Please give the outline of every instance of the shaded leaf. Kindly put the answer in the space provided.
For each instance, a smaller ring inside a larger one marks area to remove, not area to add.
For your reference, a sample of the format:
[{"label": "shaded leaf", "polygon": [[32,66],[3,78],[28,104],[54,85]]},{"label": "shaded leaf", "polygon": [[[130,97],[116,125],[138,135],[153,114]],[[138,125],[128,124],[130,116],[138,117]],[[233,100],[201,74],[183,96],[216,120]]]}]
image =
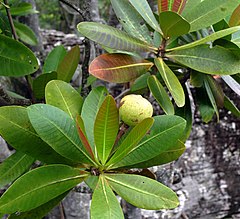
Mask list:
[{"label": "shaded leaf", "polygon": [[185,97],[184,92],[182,86],[179,81],[177,77],[171,70],[164,62],[162,58],[155,58],[155,64],[158,70],[166,85],[176,103],[179,107],[180,107],[184,106],[185,102]]},{"label": "shaded leaf", "polygon": [[97,151],[99,159],[101,160],[102,164],[105,164],[107,160],[114,145],[117,135],[119,127],[119,116],[117,107],[115,101],[112,96],[107,96],[99,109],[98,113],[97,114],[94,126],[94,138]]},{"label": "shaded leaf", "polygon": [[151,210],[169,209],[176,208],[179,204],[177,196],[171,189],[156,181],[143,176],[128,174],[106,174],[105,177],[109,184],[117,194],[118,194],[124,199],[131,204],[140,208]]},{"label": "shaded leaf", "polygon": [[203,85],[204,74],[196,71],[192,70],[190,76],[190,81],[191,85],[193,85],[195,87],[202,87]]},{"label": "shaded leaf", "polygon": [[6,159],[0,164],[0,188],[1,188],[16,179],[28,170],[34,162],[35,160],[36,159],[23,153],[19,151],[16,152]]},{"label": "shaded leaf", "polygon": [[156,51],[157,49],[147,43],[124,32],[110,26],[92,22],[80,22],[77,27],[79,32],[88,38],[98,43],[110,48],[126,51],[135,52],[139,52]]},{"label": "shaded leaf", "polygon": [[93,60],[89,67],[89,72],[96,77],[103,80],[110,82],[115,82],[120,83],[132,81],[141,75],[147,72],[153,65],[154,64],[150,62],[136,57],[124,54],[104,54],[99,56]]},{"label": "shaded leaf", "polygon": [[78,45],[76,45],[67,53],[59,64],[57,68],[58,79],[66,82],[70,82],[77,68],[78,64],[80,60],[80,49]]},{"label": "shaded leaf", "polygon": [[238,6],[233,12],[230,18],[229,22],[229,26],[231,27],[235,26],[239,26],[240,24],[240,3]]},{"label": "shaded leaf", "polygon": [[12,37],[11,27],[10,26],[7,15],[2,13],[0,10],[0,33],[5,35],[9,37]]},{"label": "shaded leaf", "polygon": [[148,79],[151,74],[148,72],[147,72],[136,79],[131,86],[131,92],[133,92],[141,90],[147,88],[148,84],[147,83]]},{"label": "shaded leaf", "polygon": [[83,99],[80,95],[72,86],[67,83],[63,81],[57,80],[53,80],[47,84],[45,92],[46,99],[46,103],[59,108],[69,114],[69,115],[75,122],[77,115],[80,115],[83,103]]},{"label": "shaded leaf", "polygon": [[23,212],[31,210],[55,198],[64,193],[75,186],[82,181],[89,175],[85,172],[65,165],[50,165],[48,166],[44,166],[33,170],[27,173],[21,177],[11,185],[9,189],[1,196],[0,201],[0,212],[8,213],[9,214],[17,212]]},{"label": "shaded leaf", "polygon": [[110,187],[108,183],[104,178],[104,177],[100,175],[98,183],[93,193],[93,195],[91,205],[91,219],[124,219],[124,216],[122,210],[118,201],[115,195]]},{"label": "shaded leaf", "polygon": [[240,117],[240,111],[230,99],[226,96],[224,96],[224,107],[229,110],[232,114],[238,117]]},{"label": "shaded leaf", "polygon": [[39,68],[37,59],[36,58],[32,51],[25,46],[21,43],[9,37],[3,36],[5,35],[0,34],[0,64],[1,68],[0,73],[1,76],[22,76],[30,74],[34,72]]}]

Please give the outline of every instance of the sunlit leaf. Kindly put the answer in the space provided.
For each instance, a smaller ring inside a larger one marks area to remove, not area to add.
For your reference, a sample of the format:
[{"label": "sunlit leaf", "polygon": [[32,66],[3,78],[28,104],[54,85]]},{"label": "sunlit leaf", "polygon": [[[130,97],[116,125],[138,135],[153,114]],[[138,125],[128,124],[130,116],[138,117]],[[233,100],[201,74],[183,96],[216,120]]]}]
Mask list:
[{"label": "sunlit leaf", "polygon": [[10,10],[11,11],[11,15],[17,16],[21,16],[24,15],[37,13],[37,11],[33,9],[33,7],[31,3],[23,2],[21,2],[15,6],[12,6]]},{"label": "sunlit leaf", "polygon": [[240,96],[240,84],[232,77],[227,75],[223,75],[222,77],[221,75],[222,78],[225,82],[234,92]]},{"label": "sunlit leaf", "polygon": [[132,56],[124,54],[103,54],[93,60],[89,67],[89,72],[96,77],[103,80],[111,82],[115,82],[120,83],[132,81],[141,75],[147,72],[153,65],[154,64],[150,62],[137,57]]},{"label": "sunlit leaf", "polygon": [[235,26],[239,26],[240,24],[240,3],[238,6],[233,12],[230,18],[229,22],[229,26],[232,26],[230,27]]}]

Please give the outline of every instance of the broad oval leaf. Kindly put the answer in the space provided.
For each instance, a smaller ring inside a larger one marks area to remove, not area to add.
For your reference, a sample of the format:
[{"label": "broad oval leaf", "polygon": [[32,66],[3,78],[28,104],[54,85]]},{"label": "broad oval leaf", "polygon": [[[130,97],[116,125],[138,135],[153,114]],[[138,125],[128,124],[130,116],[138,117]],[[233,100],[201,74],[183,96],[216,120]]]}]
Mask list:
[{"label": "broad oval leaf", "polygon": [[185,105],[185,95],[182,86],[177,77],[172,71],[164,62],[162,58],[157,58],[154,60],[157,68],[167,87],[173,98],[178,106],[181,107]]},{"label": "broad oval leaf", "polygon": [[119,20],[126,32],[134,36],[135,37],[147,42],[147,43],[152,44],[152,39],[147,27],[146,24],[143,23],[143,19],[130,3],[128,0],[111,0],[111,3],[114,10]]},{"label": "broad oval leaf", "polygon": [[0,188],[15,180],[16,179],[28,170],[34,162],[35,160],[36,159],[23,153],[19,151],[16,152],[6,159],[0,165]]},{"label": "broad oval leaf", "polygon": [[58,79],[66,82],[70,82],[77,68],[78,64],[80,60],[80,49],[78,45],[76,45],[65,55],[63,59],[59,64],[57,69]]},{"label": "broad oval leaf", "polygon": [[170,209],[176,208],[180,204],[177,196],[171,189],[156,181],[152,179],[143,176],[128,174],[106,174],[105,177],[109,184],[115,192],[128,202],[131,204],[140,208],[151,210]]},{"label": "broad oval leaf", "polygon": [[78,184],[84,180],[84,178],[88,176],[86,172],[64,165],[51,165],[47,166],[44,166],[33,170],[27,173],[14,182],[10,188],[1,196],[0,201],[0,212],[8,213],[9,214],[17,212],[23,212],[31,210],[51,200],[64,193]]},{"label": "broad oval leaf", "polygon": [[157,101],[165,113],[169,115],[174,115],[174,108],[172,103],[167,93],[162,85],[156,77],[156,76],[153,75],[148,78],[148,86],[154,97]]},{"label": "broad oval leaf", "polygon": [[19,151],[20,151],[41,161],[48,163],[59,163],[72,164],[71,161],[61,156],[57,153],[46,143],[39,137],[32,126],[28,117],[27,110],[26,108],[18,106],[8,106],[4,107],[0,107],[0,135],[12,146]]},{"label": "broad oval leaf", "polygon": [[137,38],[133,37],[125,32],[119,30],[115,28],[105,25],[93,22],[80,22],[77,27],[79,32],[88,38],[98,43],[110,48],[120,50],[134,52],[144,52],[153,51],[153,52],[157,50],[158,49],[141,40]]},{"label": "broad oval leaf", "polygon": [[69,114],[74,121],[77,117],[77,115],[80,115],[83,103],[83,99],[80,95],[72,86],[67,83],[63,81],[57,80],[53,80],[48,83],[45,90],[46,103],[59,108]]},{"label": "broad oval leaf", "polygon": [[82,145],[80,140],[78,136],[77,129],[75,123],[68,114],[57,108],[53,106],[45,104],[37,104],[31,106],[27,108],[30,121],[36,131],[42,139],[46,142],[58,153],[65,157],[78,163],[94,163]]},{"label": "broad oval leaf", "polygon": [[160,13],[159,18],[160,26],[165,38],[172,37],[177,37],[188,33],[190,29],[190,24],[182,17],[178,14],[174,12],[170,11],[167,11]]},{"label": "broad oval leaf", "polygon": [[238,6],[233,12],[231,16],[229,21],[229,25],[230,27],[235,26],[239,26],[240,24],[240,3]]},{"label": "broad oval leaf", "polygon": [[188,49],[170,52],[166,56],[186,66],[203,73],[216,75],[230,75],[238,73],[240,68],[240,58],[234,54],[234,53],[229,50],[222,47],[216,46],[210,49],[208,45],[201,45],[196,47]]},{"label": "broad oval leaf", "polygon": [[89,72],[93,75],[98,78],[109,82],[122,83],[131,81],[135,79],[141,75],[147,72],[153,65],[154,64],[150,62],[137,57],[124,54],[103,54],[93,60],[89,67]]},{"label": "broad oval leaf", "polygon": [[0,64],[1,68],[0,73],[1,76],[22,76],[31,74],[35,72],[39,68],[37,59],[36,58],[32,51],[25,46],[21,43],[9,37],[3,36],[5,35],[0,34]]},{"label": "broad oval leaf", "polygon": [[91,205],[91,219],[124,219],[124,216],[122,210],[118,201],[115,195],[110,187],[108,183],[103,176],[100,175],[98,183],[95,189],[94,190]]},{"label": "broad oval leaf", "polygon": [[118,111],[115,100],[114,100],[112,96],[108,95],[105,99],[98,111],[95,122],[94,127],[94,138],[98,156],[103,165],[104,164],[105,164],[110,154],[115,142],[117,135],[119,127],[119,116]]},{"label": "broad oval leaf", "polygon": [[186,126],[186,121],[182,118],[177,116],[169,115],[162,116],[157,116],[153,117],[154,119],[154,123],[149,132],[141,141],[138,145],[137,145],[119,162],[113,165],[110,169],[116,168],[133,165],[142,162],[149,160],[168,150],[170,146],[171,147],[177,143],[178,139],[182,137]]}]

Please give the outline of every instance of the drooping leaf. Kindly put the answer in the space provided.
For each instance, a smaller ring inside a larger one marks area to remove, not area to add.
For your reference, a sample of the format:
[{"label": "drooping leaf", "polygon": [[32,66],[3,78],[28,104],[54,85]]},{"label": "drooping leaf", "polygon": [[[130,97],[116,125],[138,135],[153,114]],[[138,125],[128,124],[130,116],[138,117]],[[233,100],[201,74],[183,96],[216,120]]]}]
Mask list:
[{"label": "drooping leaf", "polygon": [[148,0],[129,0],[129,1],[132,5],[138,12],[142,17],[152,28],[160,33],[162,33],[162,32],[156,19],[147,1]]},{"label": "drooping leaf", "polygon": [[137,57],[132,56],[124,54],[103,54],[93,60],[89,67],[89,72],[96,77],[103,80],[110,82],[122,83],[131,81],[135,79],[141,75],[147,72],[153,65],[154,64],[150,62]]},{"label": "drooping leaf", "polygon": [[185,102],[185,97],[184,92],[182,86],[179,81],[177,77],[171,70],[164,62],[162,58],[157,58],[154,60],[157,68],[167,87],[173,98],[178,106],[180,107],[184,106]]},{"label": "drooping leaf", "polygon": [[159,18],[160,26],[165,38],[173,37],[177,37],[188,33],[190,29],[190,24],[182,17],[178,14],[174,12],[170,11],[167,11],[160,13]]},{"label": "drooping leaf", "polygon": [[156,77],[156,76],[153,75],[148,78],[148,86],[154,97],[157,101],[165,113],[169,115],[174,115],[174,108],[172,103],[167,93],[162,85]]},{"label": "drooping leaf", "polygon": [[154,119],[154,123],[149,132],[141,141],[138,145],[137,145],[119,162],[113,165],[111,169],[120,167],[133,165],[139,163],[149,160],[157,156],[163,152],[168,150],[168,148],[176,144],[178,140],[183,134],[186,125],[186,121],[180,117],[171,115],[166,115],[162,116],[157,116],[153,117]]},{"label": "drooping leaf", "polygon": [[66,82],[70,82],[77,68],[78,64],[80,60],[80,49],[78,45],[76,45],[67,53],[59,64],[57,69],[58,79]]},{"label": "drooping leaf", "polygon": [[98,111],[95,122],[94,127],[94,138],[97,151],[99,159],[101,160],[102,164],[105,164],[112,149],[114,145],[117,135],[119,127],[119,119],[118,110],[115,102],[112,96],[108,95],[105,99]]},{"label": "drooping leaf", "polygon": [[238,6],[233,12],[230,18],[229,22],[229,26],[231,27],[235,26],[239,26],[240,24],[240,3]]},{"label": "drooping leaf", "polygon": [[143,19],[130,3],[128,0],[111,0],[111,3],[114,10],[119,20],[126,32],[134,36],[135,37],[140,39],[150,44],[152,44],[152,39],[148,30],[147,26],[143,23]]},{"label": "drooping leaf", "polygon": [[202,72],[207,74],[228,75],[235,74],[239,72],[240,66],[240,60],[239,56],[237,56],[230,50],[217,46],[211,48],[210,49],[208,45],[201,45],[196,47],[188,49],[175,51],[168,53],[167,56],[168,57],[180,63],[197,71]]},{"label": "drooping leaf", "polygon": [[232,114],[238,117],[240,117],[240,111],[230,99],[226,96],[224,96],[224,107],[229,110]]},{"label": "drooping leaf", "polygon": [[222,38],[236,32],[240,30],[240,29],[239,25],[238,27],[234,27],[226,29],[216,32],[201,39],[195,41],[191,43],[190,43],[180,46],[168,49],[165,51],[174,51],[187,49],[195,47],[199,45],[201,45],[209,42],[212,41]]},{"label": "drooping leaf", "polygon": [[1,65],[0,74],[2,76],[22,76],[30,74],[34,72],[39,68],[37,59],[36,58],[32,51],[25,46],[21,43],[9,37],[3,36],[5,35],[0,34],[0,67]]},{"label": "drooping leaf", "polygon": [[10,188],[1,196],[0,201],[0,212],[8,213],[9,214],[17,212],[23,212],[31,210],[40,206],[64,193],[76,185],[84,180],[84,178],[88,176],[86,172],[64,165],[50,165],[48,166],[44,166],[33,170],[27,173],[14,182]]},{"label": "drooping leaf", "polygon": [[234,92],[240,96],[240,84],[232,77],[227,75],[223,75],[222,77],[221,75],[222,78],[225,82]]},{"label": "drooping leaf", "polygon": [[240,4],[239,0],[233,0],[229,1],[223,0],[206,0],[202,1],[198,1],[198,4],[196,4],[189,10],[185,12],[185,9],[183,12],[183,17],[190,23],[191,27],[190,31],[192,32],[214,24],[223,19],[232,13],[235,8]]},{"label": "drooping leaf", "polygon": [[107,89],[104,87],[96,87],[98,88],[94,88],[86,98],[83,104],[82,111],[81,115],[84,123],[87,137],[90,144],[95,154],[95,152],[94,133],[93,134],[95,120],[99,109],[103,102],[105,98],[108,93]]},{"label": "drooping leaf", "polygon": [[38,40],[35,34],[32,29],[27,26],[27,25],[14,21],[14,25],[16,30],[17,35],[23,42],[33,46],[36,46],[38,44]]},{"label": "drooping leaf", "polygon": [[45,104],[37,104],[31,106],[27,108],[30,121],[36,131],[41,138],[47,143],[58,153],[65,157],[78,163],[86,163],[88,164],[93,162],[88,154],[82,145],[80,140],[78,136],[77,129],[75,123],[68,114],[57,108],[53,106]]},{"label": "drooping leaf", "polygon": [[56,47],[48,54],[48,55],[45,60],[43,68],[43,73],[49,73],[47,72],[57,71],[59,63],[61,62],[67,53],[66,49],[61,45]]},{"label": "drooping leaf", "polygon": [[128,174],[106,174],[105,177],[109,184],[117,194],[118,194],[124,199],[131,204],[140,208],[151,210],[169,209],[176,208],[179,204],[177,196],[171,189],[156,181],[143,176]]},{"label": "drooping leaf", "polygon": [[77,27],[79,32],[88,38],[98,43],[110,48],[115,49],[126,51],[135,52],[139,52],[156,51],[157,49],[145,42],[137,38],[133,37],[125,32],[119,30],[115,28],[105,25],[97,23],[91,22],[80,22]]},{"label": "drooping leaf", "polygon": [[78,114],[79,115],[80,115],[83,103],[83,99],[80,95],[72,86],[67,83],[63,81],[57,80],[53,80],[48,83],[45,90],[46,102],[46,103],[59,108],[69,114],[71,118],[75,121]]},{"label": "drooping leaf", "polygon": [[18,106],[7,106],[5,107],[0,107],[0,135],[12,146],[19,151],[20,151],[41,161],[48,163],[62,163],[71,164],[70,160],[68,160],[61,156],[57,153],[37,135],[30,122],[28,116],[26,108]]},{"label": "drooping leaf", "polygon": [[128,154],[141,140],[149,130],[151,127],[154,121],[153,118],[149,118],[145,119],[136,125],[130,132],[127,136],[121,143],[118,147],[117,150],[111,158],[107,164],[107,165],[111,164],[110,165],[118,162]]},{"label": "drooping leaf", "polygon": [[124,219],[124,216],[122,210],[118,201],[115,195],[110,187],[108,183],[103,176],[100,175],[98,183],[93,193],[93,195],[91,205],[91,219]]},{"label": "drooping leaf", "polygon": [[0,188],[15,180],[16,179],[28,170],[34,162],[35,160],[36,159],[23,153],[19,151],[18,151],[3,161],[4,162],[0,164]]},{"label": "drooping leaf", "polygon": [[47,74],[43,74],[39,75],[36,79],[33,80],[33,89],[34,95],[37,99],[41,99],[45,97],[45,90],[46,86],[49,81],[57,79],[57,72],[53,71],[55,72],[52,72]]}]

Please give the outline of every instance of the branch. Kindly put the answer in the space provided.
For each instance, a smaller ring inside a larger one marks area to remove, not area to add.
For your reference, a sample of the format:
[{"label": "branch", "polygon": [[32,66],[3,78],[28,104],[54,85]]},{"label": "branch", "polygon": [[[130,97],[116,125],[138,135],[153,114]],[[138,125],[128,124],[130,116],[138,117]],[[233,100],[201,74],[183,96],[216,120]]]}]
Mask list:
[{"label": "branch", "polygon": [[82,18],[82,20],[86,20],[85,17],[84,12],[79,8],[69,2],[70,1],[64,0],[59,0],[59,1],[68,6],[74,10],[79,13]]}]

